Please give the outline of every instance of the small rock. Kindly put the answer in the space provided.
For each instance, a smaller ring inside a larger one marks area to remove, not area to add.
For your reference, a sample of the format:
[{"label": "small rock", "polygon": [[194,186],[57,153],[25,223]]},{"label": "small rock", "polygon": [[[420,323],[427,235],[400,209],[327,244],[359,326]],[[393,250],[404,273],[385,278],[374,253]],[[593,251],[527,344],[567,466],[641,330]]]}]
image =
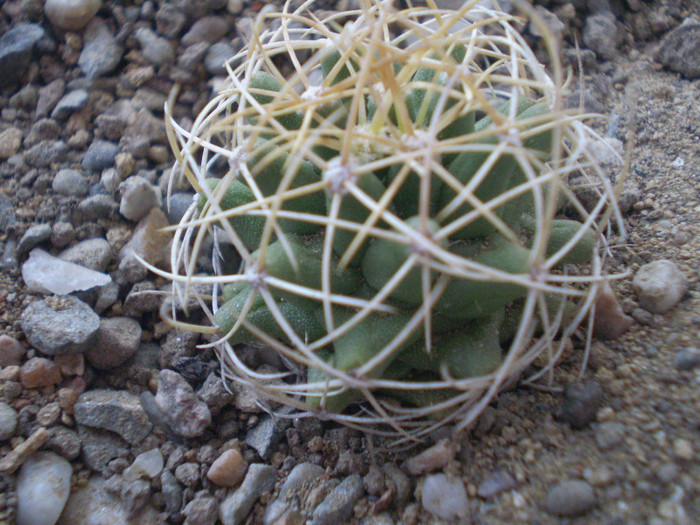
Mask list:
[{"label": "small rock", "polygon": [[[674,365],[677,370],[686,371],[692,370],[700,366],[700,349],[693,347],[689,347],[679,351],[674,358]],[[1,357],[1,350],[0,355]]]},{"label": "small rock", "polygon": [[48,359],[39,357],[33,357],[23,364],[20,370],[20,380],[23,386],[28,389],[35,388],[45,387],[54,385],[60,382],[62,378],[59,367],[52,361]]},{"label": "small rock", "polygon": [[185,35],[181,39],[181,46],[190,46],[197,43],[206,42],[213,44],[226,35],[229,29],[230,25],[225,19],[219,16],[206,16],[196,21]]},{"label": "small rock", "polygon": [[31,250],[39,244],[48,240],[51,235],[51,226],[47,224],[38,224],[30,226],[22,237],[17,247],[17,254],[23,254]]},{"label": "small rock", "polygon": [[144,280],[147,275],[147,269],[134,257],[134,253],[153,265],[159,265],[167,261],[169,256],[169,243],[172,233],[161,230],[169,225],[164,213],[158,208],[153,208],[144,219],[139,222],[131,239],[121,250],[119,269],[123,271],[129,283]]},{"label": "small rock", "polygon": [[[285,431],[291,424],[291,419],[283,417],[275,417],[271,415],[265,415],[257,425],[246,434],[245,442],[258,452],[259,456],[266,462],[272,455],[276,446],[284,435]],[[279,411],[284,414],[292,413],[289,408],[283,408]]]},{"label": "small rock", "polygon": [[87,26],[83,35],[83,49],[78,60],[78,64],[86,76],[91,79],[104,75],[113,71],[122,59],[123,49],[109,29],[104,21],[98,18],[94,18]]},{"label": "small rock", "polygon": [[120,213],[129,220],[138,221],[145,217],[152,208],[161,206],[161,197],[160,190],[143,177],[135,175],[130,177],[120,184],[120,189],[122,196],[120,206]]},{"label": "small rock", "polygon": [[75,354],[71,355],[54,356],[54,361],[59,367],[63,375],[67,376],[76,375],[82,376],[84,373],[84,358],[82,354]]},{"label": "small rock", "polygon": [[182,504],[182,496],[183,490],[173,474],[169,470],[165,469],[161,472],[160,480],[167,513],[171,516],[176,516],[179,514]]},{"label": "small rock", "polygon": [[[59,138],[61,133],[61,128],[56,120],[49,118],[38,118],[32,125],[24,140],[23,144],[25,148],[30,148],[43,141],[50,140],[55,140]],[[42,97],[39,101],[39,107],[47,105],[53,106],[54,101],[46,100],[49,96],[42,90]],[[60,84],[60,89],[63,89],[63,84]],[[50,83],[47,88],[55,83]],[[60,94],[56,96],[60,97]]]},{"label": "small rock", "polygon": [[687,18],[682,24],[667,34],[662,40],[659,48],[657,57],[660,63],[670,70],[677,72],[689,79],[695,79],[700,77],[700,21],[692,18]]},{"label": "small rock", "polygon": [[509,472],[502,470],[497,470],[489,475],[477,488],[477,494],[480,498],[487,499],[491,499],[504,492],[512,490],[516,488],[518,484],[517,482]]},{"label": "small rock", "polygon": [[564,399],[557,415],[557,418],[570,424],[573,429],[580,429],[584,428],[594,421],[603,399],[603,391],[599,384],[591,381],[586,381],[572,384],[567,387]]},{"label": "small rock", "polygon": [[224,452],[213,462],[206,475],[209,480],[217,486],[228,487],[235,487],[242,481],[245,475],[248,464],[237,449],[229,449]]},{"label": "small rock", "polygon": [[688,289],[688,279],[672,261],[662,259],[644,265],[638,269],[633,280],[633,287],[639,299],[640,305],[649,312],[656,313],[664,313],[672,309],[683,297]]},{"label": "small rock", "polygon": [[625,314],[608,282],[601,287],[596,303],[594,329],[594,334],[596,338],[603,340],[615,339],[623,334],[629,329],[633,322],[631,318]]},{"label": "small rock", "polygon": [[75,196],[83,196],[87,194],[89,190],[89,183],[81,171],[70,168],[65,168],[58,171],[55,176],[52,185],[53,190],[62,195]]},{"label": "small rock", "polygon": [[324,475],[325,471],[322,467],[311,463],[302,463],[295,466],[288,475],[279,492],[277,499],[271,502],[266,508],[263,520],[264,525],[270,525],[280,523],[280,519],[289,511],[291,499],[295,496],[297,490],[305,484],[315,481]]},{"label": "small rock", "polygon": [[[61,78],[57,78],[38,90],[38,99],[36,111],[36,117],[40,118],[48,116],[65,93],[65,81]],[[47,119],[43,119],[35,124],[39,124],[41,128],[50,130],[58,127],[55,121]],[[25,141],[25,147],[29,146],[30,142],[30,138],[35,132],[35,127],[33,124],[30,134]],[[44,138],[57,138],[57,135]],[[33,140],[30,144],[36,144]]]},{"label": "small rock", "polygon": [[348,522],[353,515],[353,509],[355,505],[364,494],[364,487],[361,476],[354,474],[344,479],[323,501],[313,512],[312,525],[328,525]]},{"label": "small rock", "polygon": [[119,494],[120,500],[124,505],[130,515],[135,515],[140,509],[144,507],[150,498],[151,493],[149,481],[138,479],[129,481],[122,480],[122,485]]},{"label": "small rock", "polygon": [[46,442],[46,446],[64,458],[70,461],[75,459],[79,456],[81,449],[81,444],[80,439],[76,432],[68,428],[59,425],[49,429],[49,437]]},{"label": "small rock", "polygon": [[615,17],[611,12],[607,11],[587,16],[582,38],[584,43],[600,57],[607,60],[614,58],[617,51],[617,29]]},{"label": "small rock", "polygon": [[134,36],[138,40],[141,47],[143,58],[147,61],[155,66],[159,66],[174,62],[175,56],[173,48],[168,40],[159,36],[151,30],[145,27],[141,27],[135,32]]},{"label": "small rock", "polygon": [[200,469],[198,464],[193,462],[186,462],[178,466],[175,471],[175,478],[186,487],[194,487],[200,482]]},{"label": "small rock", "polygon": [[81,457],[84,463],[91,469],[98,472],[104,472],[111,461],[117,458],[122,458],[127,457],[129,450],[129,444],[115,433],[108,431],[95,429],[82,425],[78,425],[78,432],[81,444]]},{"label": "small rock", "polygon": [[79,424],[99,429],[108,430],[117,434],[130,444],[135,445],[139,443],[150,433],[152,426],[142,407],[138,397],[128,392],[114,390],[98,389],[85,392],[80,397],[74,407],[75,419]]},{"label": "small rock", "polygon": [[21,363],[26,353],[25,349],[19,341],[5,334],[0,334],[0,369],[9,366],[19,366]]},{"label": "small rock", "polygon": [[547,512],[560,516],[571,516],[584,513],[588,511],[597,505],[597,500],[593,489],[587,482],[579,480],[573,480],[571,481],[561,482],[550,489],[544,502],[544,507]]},{"label": "small rock", "polygon": [[224,407],[232,402],[235,397],[226,388],[222,380],[216,372],[211,372],[198,391],[197,394],[200,399],[206,403],[210,410],[212,416],[216,416]]},{"label": "small rock", "polygon": [[391,483],[393,485],[395,493],[395,500],[398,507],[403,507],[408,501],[412,490],[410,478],[394,463],[386,463],[382,466],[382,470],[388,479],[387,484]]},{"label": "small rock", "polygon": [[627,428],[623,424],[612,421],[605,421],[607,422],[602,422],[595,426],[595,437],[598,447],[602,450],[608,450],[613,448],[623,442],[625,436],[628,432]]},{"label": "small rock", "polygon": [[52,225],[51,244],[57,248],[62,248],[68,245],[74,241],[76,236],[75,228],[68,222],[59,221]]},{"label": "small rock", "polygon": [[673,441],[673,453],[674,457],[683,461],[691,461],[695,459],[695,453],[692,446],[691,442],[685,439],[680,438]]},{"label": "small rock", "polygon": [[236,54],[236,48],[230,44],[225,42],[218,42],[210,47],[207,52],[204,59],[204,66],[208,73],[214,76],[226,74],[225,63]]},{"label": "small rock", "polygon": [[107,370],[117,367],[134,355],[139,346],[142,332],[139,322],[127,317],[113,317],[101,320],[96,340],[85,354],[89,362],[96,368],[100,370]]},{"label": "small rock", "polygon": [[175,433],[186,438],[193,438],[202,435],[211,422],[211,414],[205,403],[198,399],[193,389],[182,376],[170,370],[161,370],[158,376],[158,389],[155,399],[159,407],[167,419],[169,425]]},{"label": "small rock", "polygon": [[155,16],[156,26],[157,32],[169,39],[174,39],[178,37],[184,26],[187,20],[185,13],[176,5],[168,3],[162,3],[159,8]]},{"label": "small rock", "polygon": [[17,25],[11,29],[5,31],[0,37],[0,88],[15,84],[19,84],[28,68],[34,47],[45,35],[45,30],[41,25],[23,23]]},{"label": "small rock", "polygon": [[78,204],[77,211],[81,222],[87,222],[102,219],[115,217],[118,211],[119,205],[111,196],[103,194],[95,194],[83,200]]},{"label": "small rock", "polygon": [[468,509],[468,502],[465,488],[463,483],[460,479],[454,478],[449,478],[444,474],[435,474],[426,477],[422,492],[421,502],[425,510],[443,519],[449,520],[466,516]]},{"label": "small rock", "polygon": [[0,230],[4,233],[14,229],[16,226],[16,215],[13,208],[11,200],[3,194],[0,194]]},{"label": "small rock", "polygon": [[188,503],[183,511],[183,513],[186,517],[184,525],[210,525],[215,523],[216,521],[219,506],[215,498],[209,497],[197,497]]},{"label": "small rock", "polygon": [[62,295],[69,294],[76,291],[81,291],[108,284],[111,280],[110,276],[52,256],[38,248],[34,248],[30,254],[30,258],[22,265],[22,276],[29,290],[42,293],[52,293]]},{"label": "small rock", "polygon": [[53,25],[59,28],[71,31],[76,31],[85,27],[98,11],[101,5],[101,0],[46,0],[44,7],[44,12]]},{"label": "small rock", "polygon": [[120,152],[118,145],[112,142],[101,140],[95,140],[88,148],[83,158],[82,163],[83,168],[87,170],[99,172],[114,165],[116,155]]},{"label": "small rock", "polygon": [[51,113],[51,117],[58,120],[65,120],[73,113],[82,109],[86,106],[89,100],[89,92],[85,89],[76,89],[64,95],[58,102]]},{"label": "small rock", "polygon": [[60,162],[63,160],[68,148],[64,141],[57,140],[45,140],[37,144],[26,151],[24,156],[26,163],[34,167],[43,168],[50,167],[52,164]]},{"label": "small rock", "polygon": [[11,474],[24,463],[29,456],[43,446],[49,437],[49,432],[43,427],[39,426],[27,439],[16,446],[8,453],[3,456],[0,460],[0,473],[7,473]]},{"label": "small rock", "polygon": [[457,451],[457,447],[455,443],[447,439],[443,439],[436,444],[425,450],[419,454],[410,458],[404,462],[403,468],[411,475],[416,476],[435,470],[443,468],[446,465],[453,459]]},{"label": "small rock", "polygon": [[186,71],[194,71],[197,66],[202,60],[211,45],[206,42],[198,42],[184,49],[179,56],[177,63],[178,67]]},{"label": "small rock", "polygon": [[0,133],[0,160],[6,160],[18,151],[22,143],[23,132],[19,128],[13,127],[9,127]]},{"label": "small rock", "polygon": [[157,447],[146,452],[140,454],[136,457],[131,465],[122,473],[122,477],[127,481],[135,480],[144,477],[152,479],[161,474],[164,464],[164,459],[162,453]]},{"label": "small rock", "polygon": [[0,442],[5,441],[13,437],[18,421],[18,416],[16,411],[11,406],[4,402],[0,402]]},{"label": "small rock", "polygon": [[63,510],[70,492],[72,468],[68,461],[52,452],[38,452],[27,458],[20,471],[17,478],[17,508],[16,521],[17,525],[54,525],[57,521]]},{"label": "small rock", "polygon": [[93,238],[78,243],[60,253],[58,257],[63,260],[100,272],[104,272],[107,268],[112,259],[112,251],[111,246],[107,240],[102,238]]},{"label": "small rock", "polygon": [[229,496],[221,503],[219,511],[219,517],[223,525],[238,525],[243,523],[255,504],[262,494],[273,491],[277,478],[277,472],[273,467],[263,464],[252,464],[249,468],[246,476],[241,485],[234,493]]}]

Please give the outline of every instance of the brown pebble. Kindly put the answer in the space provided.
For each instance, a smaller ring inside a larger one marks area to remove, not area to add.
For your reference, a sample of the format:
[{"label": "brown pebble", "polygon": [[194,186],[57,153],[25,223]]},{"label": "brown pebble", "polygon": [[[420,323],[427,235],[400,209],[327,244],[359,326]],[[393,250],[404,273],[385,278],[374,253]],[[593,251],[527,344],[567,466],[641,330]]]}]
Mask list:
[{"label": "brown pebble", "polygon": [[45,358],[36,357],[27,361],[20,369],[20,381],[25,388],[37,388],[55,385],[61,381],[61,375],[60,368],[52,361]]},{"label": "brown pebble", "polygon": [[0,461],[0,472],[4,472],[10,474],[12,473],[23,464],[27,457],[44,445],[50,435],[45,427],[40,427],[23,442],[16,446],[4,457]]},{"label": "brown pebble", "polygon": [[417,455],[410,458],[404,462],[403,468],[409,475],[417,476],[446,466],[455,456],[457,449],[456,444],[444,438],[436,444]]},{"label": "brown pebble", "polygon": [[235,487],[241,482],[246,472],[248,465],[246,461],[237,449],[229,449],[220,455],[212,464],[207,473],[207,478],[213,483],[218,486],[227,487]]},{"label": "brown pebble", "polygon": [[19,341],[3,333],[0,337],[0,367],[5,367],[15,365],[20,365],[25,354],[26,350]]},{"label": "brown pebble", "polygon": [[606,340],[617,338],[626,332],[632,324],[632,319],[624,313],[611,287],[606,283],[602,288],[596,302],[594,333],[597,338]]},{"label": "brown pebble", "polygon": [[80,395],[86,390],[86,383],[82,377],[78,376],[73,379],[67,386],[59,389],[57,393],[58,402],[61,409],[68,414],[74,414],[74,406]]},{"label": "brown pebble", "polygon": [[59,366],[61,373],[65,376],[70,376],[75,375],[82,376],[84,373],[84,356],[81,354],[73,354],[71,355],[63,355],[55,356],[53,360]]}]

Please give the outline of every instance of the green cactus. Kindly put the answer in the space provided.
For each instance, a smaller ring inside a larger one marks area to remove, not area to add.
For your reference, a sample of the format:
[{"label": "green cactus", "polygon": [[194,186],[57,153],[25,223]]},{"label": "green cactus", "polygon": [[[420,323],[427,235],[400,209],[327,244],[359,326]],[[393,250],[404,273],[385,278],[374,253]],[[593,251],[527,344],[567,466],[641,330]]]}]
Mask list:
[{"label": "green cactus", "polygon": [[[459,30],[450,11],[421,10],[391,11],[384,2],[372,0],[356,23],[341,27],[309,15],[309,3],[282,16],[284,30],[252,41],[240,66],[232,71],[235,80],[194,124],[191,134],[181,139],[183,158],[230,152],[232,172],[220,181],[197,171],[198,187],[209,188],[199,200],[198,221],[184,220],[183,230],[226,220],[246,247],[239,276],[219,276],[225,286],[212,319],[218,333],[229,340],[225,352],[235,352],[235,345],[256,341],[256,331],[289,347],[284,358],[306,365],[297,385],[284,394],[292,404],[339,417],[371,391],[372,409],[411,418],[391,405],[397,401],[430,411],[432,407],[474,388],[485,393],[486,380],[497,376],[507,350],[518,354],[509,364],[518,372],[528,341],[514,337],[519,332],[537,337],[554,337],[537,327],[542,316],[560,317],[562,326],[574,319],[588,289],[585,266],[596,257],[601,235],[598,217],[561,217],[564,209],[582,209],[570,192],[559,192],[568,174],[578,168],[580,121],[556,108],[561,85],[546,76],[544,70],[503,27],[509,16],[461,13],[469,30]],[[226,219],[215,215],[210,197],[226,212]],[[498,45],[490,43],[488,28],[497,26]],[[252,372],[236,368],[232,372],[254,381]],[[575,280],[573,263],[582,267],[582,279]],[[207,164],[188,161],[185,172]],[[456,403],[452,410],[466,415],[468,408]],[[408,34],[393,38],[397,27],[403,27]]]}]

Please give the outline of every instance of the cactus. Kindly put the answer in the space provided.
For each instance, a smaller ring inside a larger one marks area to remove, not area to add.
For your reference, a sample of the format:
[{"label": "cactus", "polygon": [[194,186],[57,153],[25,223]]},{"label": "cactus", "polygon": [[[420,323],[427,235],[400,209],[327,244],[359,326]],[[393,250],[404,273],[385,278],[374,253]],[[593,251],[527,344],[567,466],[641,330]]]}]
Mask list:
[{"label": "cactus", "polygon": [[[367,0],[360,11],[318,21],[309,1],[294,11],[288,2],[273,29],[264,30],[269,15],[260,15],[256,37],[233,61],[229,80],[187,132],[171,124],[170,134],[180,170],[200,193],[198,204],[182,219],[174,247],[172,275],[176,296],[185,296],[193,283],[215,283],[210,318],[219,339],[217,343],[227,373],[257,387],[263,397],[345,422],[388,425],[407,439],[419,438],[434,417],[466,427],[505,381],[526,369],[544,348],[562,344],[585,316],[596,284],[606,278],[601,266],[606,211],[616,205],[609,193],[602,193],[597,207],[587,210],[566,187],[566,177],[592,164],[582,141],[592,133],[578,114],[561,110],[562,80],[559,68],[550,79],[512,26],[513,17],[469,2],[458,12],[438,9],[434,4],[397,11],[384,2]],[[218,242],[232,242],[242,259],[239,275],[198,276],[195,259],[204,238],[214,231]],[[273,375],[266,381],[234,356],[237,345],[260,340],[279,350],[297,379]],[[213,156],[228,158],[229,170],[221,180],[210,178],[206,168]],[[550,44],[553,39],[535,13],[530,13]],[[364,415],[351,412],[358,402],[366,402]],[[603,176],[593,168],[588,176]]]}]

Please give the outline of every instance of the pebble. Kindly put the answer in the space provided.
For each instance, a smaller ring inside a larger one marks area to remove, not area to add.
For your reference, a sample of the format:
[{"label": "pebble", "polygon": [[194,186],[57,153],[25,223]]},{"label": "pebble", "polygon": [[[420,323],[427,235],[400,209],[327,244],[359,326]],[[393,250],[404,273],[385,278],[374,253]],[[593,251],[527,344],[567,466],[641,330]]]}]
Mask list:
[{"label": "pebble", "polygon": [[0,402],[0,442],[8,440],[13,436],[17,426],[18,420],[18,414],[11,406],[4,402]]},{"label": "pebble", "polygon": [[53,451],[68,460],[74,460],[79,456],[81,449],[81,442],[76,432],[66,427],[58,425],[49,429],[49,436],[45,445]]},{"label": "pebble", "polygon": [[146,179],[137,175],[128,178],[120,184],[120,189],[122,196],[120,204],[120,213],[129,220],[138,221],[144,218],[152,208],[161,206],[161,196],[159,188],[153,185]]},{"label": "pebble", "polygon": [[59,367],[52,361],[48,359],[40,357],[34,357],[25,362],[21,367],[20,372],[20,380],[23,386],[28,389],[45,387],[54,385],[60,382],[62,378]]},{"label": "pebble", "polygon": [[0,133],[0,160],[6,160],[18,151],[22,143],[23,132],[19,128],[13,127],[9,127]]},{"label": "pebble", "polygon": [[58,102],[51,113],[51,117],[58,120],[65,120],[73,113],[82,109],[86,106],[89,100],[89,92],[85,89],[76,89],[65,94]]},{"label": "pebble", "polygon": [[604,11],[588,16],[586,19],[582,37],[584,44],[593,51],[600,57],[604,59],[612,59],[617,52],[617,29],[615,17],[610,11]]},{"label": "pebble", "polygon": [[194,487],[200,482],[200,469],[198,463],[190,462],[179,464],[175,470],[175,478],[186,487]]},{"label": "pebble", "polygon": [[169,39],[173,39],[178,38],[187,20],[187,17],[180,7],[169,3],[162,3],[155,15],[156,26],[157,32]]},{"label": "pebble", "polygon": [[134,34],[135,38],[139,41],[143,58],[148,62],[157,67],[174,62],[175,54],[172,45],[167,39],[160,37],[153,31],[145,27],[140,27]]},{"label": "pebble", "polygon": [[223,501],[220,506],[219,517],[223,525],[238,525],[244,522],[253,507],[262,494],[272,492],[275,486],[277,479],[277,471],[271,466],[257,463],[251,465],[240,487]]},{"label": "pebble", "polygon": [[181,39],[181,46],[190,46],[197,43],[206,42],[213,44],[226,35],[229,29],[230,25],[224,17],[216,16],[205,16],[194,23],[186,34]]},{"label": "pebble", "polygon": [[437,443],[417,455],[410,458],[404,462],[403,467],[406,472],[412,476],[416,476],[445,467],[449,462],[453,460],[457,451],[457,447],[455,443],[447,439],[443,439]]},{"label": "pebble", "polygon": [[603,391],[600,385],[592,381],[573,383],[566,388],[564,399],[560,407],[557,415],[557,419],[567,422],[575,429],[581,429],[586,427],[596,419],[597,412],[603,400]]},{"label": "pebble", "polygon": [[52,232],[50,240],[52,245],[57,248],[62,248],[68,245],[74,241],[76,236],[75,228],[69,222],[59,221],[52,225]]},{"label": "pebble", "polygon": [[215,498],[209,497],[197,497],[188,503],[183,511],[186,518],[184,524],[185,525],[210,525],[215,523],[219,507]]},{"label": "pebble", "polygon": [[[30,129],[23,142],[25,149],[33,146],[44,140],[55,140],[59,138],[61,130],[58,122],[50,118],[40,118],[32,124]],[[48,104],[52,106],[56,102],[46,99],[54,97],[60,98],[60,92],[52,96],[49,91],[43,91],[55,85],[60,81],[54,81],[41,90],[42,96],[39,102],[39,111],[44,112],[41,107]],[[57,89],[63,90],[62,80]]]},{"label": "pebble", "polygon": [[[65,93],[65,82],[62,78],[58,78],[38,89],[38,98],[36,112],[36,117],[39,118],[48,116]],[[35,142],[30,140],[30,136],[35,133],[34,129],[37,125],[42,126],[46,126],[50,128],[58,128],[57,123],[52,120],[42,120],[37,121],[32,127],[32,131],[25,142],[25,147],[31,144],[35,144]],[[44,137],[47,138],[57,138],[57,134],[52,137]]]},{"label": "pebble", "polygon": [[80,222],[87,222],[105,218],[111,218],[117,215],[119,205],[111,196],[103,194],[97,194],[86,198],[79,203],[77,207],[77,214]]},{"label": "pebble", "polygon": [[215,416],[227,405],[233,401],[234,397],[226,388],[222,380],[216,372],[211,372],[197,392],[198,397],[207,404],[212,415]]},{"label": "pebble", "polygon": [[633,319],[626,315],[618,301],[609,283],[605,283],[601,288],[595,304],[595,313],[594,334],[597,339],[606,340],[614,339],[621,336],[633,325]]},{"label": "pebble", "polygon": [[73,196],[85,196],[89,190],[89,185],[88,181],[80,170],[69,168],[63,168],[57,172],[52,183],[53,190],[62,195]]},{"label": "pebble", "polygon": [[138,397],[128,392],[115,390],[98,389],[85,392],[80,396],[74,407],[75,420],[81,425],[104,430],[108,430],[117,434],[130,444],[135,445],[139,443],[150,433],[152,426],[142,407]]},{"label": "pebble", "polygon": [[84,353],[96,337],[100,322],[99,316],[93,312],[87,304],[72,296],[50,297],[46,299],[33,302],[22,311],[21,322],[22,329],[27,339],[32,346],[44,354],[52,356],[57,355]]},{"label": "pebble", "polygon": [[91,346],[85,354],[90,364],[99,370],[107,370],[117,367],[135,354],[139,346],[142,333],[141,325],[137,320],[127,317],[113,317],[101,319],[96,341]]},{"label": "pebble", "polygon": [[644,265],[637,270],[632,283],[639,300],[640,305],[649,312],[661,314],[669,311],[682,299],[688,289],[688,280],[674,262],[662,259]]},{"label": "pebble", "polygon": [[314,511],[311,521],[312,525],[328,525],[340,523],[347,523],[353,515],[353,510],[355,505],[364,494],[365,491],[362,479],[358,474],[354,474],[344,479],[340,484],[335,487],[332,491]]},{"label": "pebble", "polygon": [[120,252],[119,270],[123,272],[128,282],[132,283],[146,279],[148,273],[146,269],[134,256],[135,253],[149,263],[157,266],[169,259],[169,243],[172,233],[161,230],[169,225],[164,213],[158,208],[153,208],[144,219],[139,222],[132,237]]},{"label": "pebble", "polygon": [[83,72],[89,79],[93,79],[111,72],[115,69],[121,60],[123,52],[123,49],[109,29],[104,21],[97,17],[90,21],[85,30],[83,36],[83,48],[78,60],[78,64]]},{"label": "pebble", "polygon": [[0,334],[0,368],[11,366],[20,365],[26,353],[26,350],[18,340],[5,334]]},{"label": "pebble", "polygon": [[48,430],[40,426],[24,441],[17,445],[8,453],[4,457],[0,458],[0,473],[6,473],[10,474],[20,467],[29,456],[43,446],[49,436]]},{"label": "pebble", "polygon": [[681,350],[675,355],[673,363],[675,368],[682,371],[687,371],[692,370],[700,366],[700,349],[693,347],[689,347]]},{"label": "pebble", "polygon": [[0,88],[20,83],[25,72],[27,71],[34,47],[45,35],[45,30],[41,25],[28,23],[22,23],[4,32],[0,37]]},{"label": "pebble", "polygon": [[263,521],[266,525],[271,525],[279,519],[289,507],[289,501],[295,494],[297,490],[305,484],[309,483],[321,478],[325,473],[325,469],[318,465],[312,463],[304,462],[296,465],[289,473],[280,490],[276,500],[270,503],[265,510]]},{"label": "pebble", "polygon": [[190,193],[173,193],[168,202],[164,204],[166,214],[170,224],[178,224],[186,212],[193,202],[194,194]]},{"label": "pebble", "polygon": [[52,256],[38,248],[34,248],[30,254],[30,258],[22,265],[22,275],[28,290],[36,292],[63,295],[108,284],[111,280],[110,276]]},{"label": "pebble", "polygon": [[100,272],[105,272],[113,256],[111,246],[107,240],[102,238],[92,238],[78,243],[60,253],[58,257],[63,260]]},{"label": "pebble", "polygon": [[673,441],[673,453],[674,457],[680,460],[685,461],[691,461],[695,459],[695,453],[691,442],[683,438],[679,438]]},{"label": "pebble", "polygon": [[[286,430],[291,424],[291,419],[284,417],[274,417],[271,415],[266,415],[261,421],[246,434],[245,439],[246,444],[253,448],[264,461],[269,460],[273,453],[276,446],[282,438]],[[292,413],[288,406],[280,409],[280,414],[288,414]]]},{"label": "pebble", "polygon": [[213,76],[226,74],[225,63],[235,55],[237,51],[235,47],[228,43],[224,42],[219,42],[212,45],[208,50],[204,58],[204,65],[207,72]]},{"label": "pebble", "polygon": [[16,215],[13,208],[11,199],[3,194],[0,194],[0,230],[4,233],[14,229],[16,225]]},{"label": "pebble", "polygon": [[182,496],[183,490],[173,474],[165,468],[160,475],[160,480],[167,513],[171,516],[177,516],[180,511],[182,503]]},{"label": "pebble", "polygon": [[580,480],[572,480],[559,483],[549,490],[544,503],[544,507],[547,512],[560,516],[571,516],[584,513],[588,511],[597,505],[597,500],[593,488],[587,482]]},{"label": "pebble", "polygon": [[486,499],[490,499],[495,497],[502,493],[515,489],[518,485],[518,484],[514,477],[508,472],[504,470],[498,470],[493,472],[483,481],[479,485],[477,489],[477,495],[481,498]]},{"label": "pebble", "polygon": [[44,7],[44,12],[51,23],[59,28],[71,31],[76,31],[85,27],[95,15],[98,11],[101,5],[101,0],[46,0]]},{"label": "pebble", "polygon": [[206,42],[198,42],[186,48],[180,53],[177,63],[178,67],[186,71],[194,71],[197,66],[202,60],[211,45]]},{"label": "pebble", "polygon": [[206,404],[197,398],[196,394],[189,383],[179,374],[171,370],[160,370],[158,377],[158,390],[155,398],[156,402],[166,418],[171,429],[180,436],[188,439],[200,436],[204,432],[211,422],[211,414]]},{"label": "pebble", "polygon": [[17,246],[17,254],[23,254],[31,250],[38,245],[50,239],[51,233],[51,226],[48,224],[36,224],[29,227],[20,240]]},{"label": "pebble", "polygon": [[236,487],[244,478],[248,464],[239,451],[235,449],[229,449],[224,452],[213,462],[206,475],[209,480],[217,486],[228,487]]},{"label": "pebble", "polygon": [[117,144],[109,141],[99,140],[95,140],[88,148],[83,158],[82,163],[83,168],[89,171],[94,171],[99,172],[114,165],[116,155],[120,152]]},{"label": "pebble", "polygon": [[443,473],[431,475],[426,477],[422,490],[421,501],[424,509],[433,514],[443,519],[449,520],[466,516],[468,509],[468,503],[466,491],[463,483],[460,479],[454,478],[450,478]]},{"label": "pebble", "polygon": [[687,18],[683,23],[668,33],[662,40],[658,51],[657,58],[666,68],[679,73],[689,79],[695,79],[700,77],[700,21],[693,18]]},{"label": "pebble", "polygon": [[28,458],[22,466],[17,477],[17,504],[16,525],[55,525],[68,499],[70,491],[72,468],[69,462],[65,459],[52,452],[43,451],[34,454]]},{"label": "pebble", "polygon": [[160,449],[155,448],[140,454],[136,457],[131,465],[121,474],[125,481],[132,481],[144,477],[152,479],[160,475],[163,470],[164,464],[164,459]]},{"label": "pebble", "polygon": [[620,423],[612,421],[606,421],[595,426],[595,439],[598,446],[601,450],[608,450],[613,448],[623,442],[625,436],[628,432],[626,426]]},{"label": "pebble", "polygon": [[66,143],[60,140],[44,140],[33,146],[25,152],[24,158],[27,163],[31,166],[39,168],[46,168],[63,160],[68,149]]}]

